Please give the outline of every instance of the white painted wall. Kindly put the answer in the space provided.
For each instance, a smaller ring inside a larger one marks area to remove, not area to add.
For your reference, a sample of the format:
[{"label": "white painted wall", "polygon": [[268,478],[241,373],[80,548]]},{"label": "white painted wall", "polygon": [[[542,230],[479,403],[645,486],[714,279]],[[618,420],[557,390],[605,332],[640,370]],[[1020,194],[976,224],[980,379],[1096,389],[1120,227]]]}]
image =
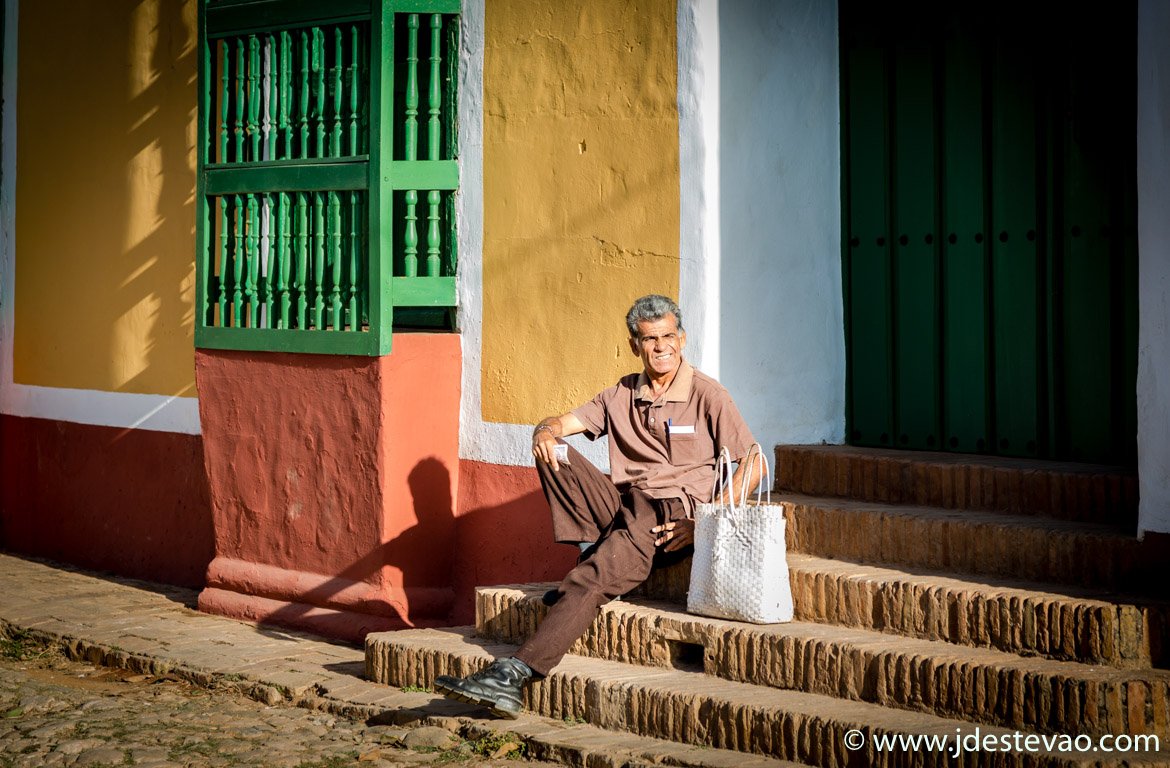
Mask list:
[{"label": "white painted wall", "polygon": [[842,443],[845,435],[845,357],[841,257],[841,186],[837,3],[820,0],[719,0],[719,227],[721,253],[719,378],[736,400],[759,441],[766,447],[779,443]]},{"label": "white painted wall", "polygon": [[688,335],[686,358],[709,375],[719,378],[720,372],[720,198],[719,175],[720,153],[720,59],[719,0],[679,0],[677,7],[677,76],[679,128],[680,237],[680,285],[678,301]]},{"label": "white painted wall", "polygon": [[1170,215],[1170,45],[1170,4],[1162,0],[1138,0],[1138,50],[1137,179],[1138,183],[1139,309],[1137,399],[1138,420],[1139,537],[1148,531],[1170,533]]}]

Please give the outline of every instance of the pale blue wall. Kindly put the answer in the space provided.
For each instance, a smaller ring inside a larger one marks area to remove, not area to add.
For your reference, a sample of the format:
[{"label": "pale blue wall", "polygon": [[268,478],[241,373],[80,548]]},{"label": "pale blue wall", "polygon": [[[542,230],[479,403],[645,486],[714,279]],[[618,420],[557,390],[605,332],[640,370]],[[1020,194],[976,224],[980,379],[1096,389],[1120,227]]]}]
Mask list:
[{"label": "pale blue wall", "polygon": [[1139,336],[1137,389],[1139,488],[1140,495],[1139,530],[1170,533],[1170,216],[1170,45],[1170,4],[1160,0],[1140,0],[1138,7],[1138,137]]},{"label": "pale blue wall", "polygon": [[842,443],[845,429],[845,356],[841,278],[841,176],[837,7],[826,0],[719,0],[720,290],[720,379],[737,400],[761,443],[769,447],[778,443]]}]

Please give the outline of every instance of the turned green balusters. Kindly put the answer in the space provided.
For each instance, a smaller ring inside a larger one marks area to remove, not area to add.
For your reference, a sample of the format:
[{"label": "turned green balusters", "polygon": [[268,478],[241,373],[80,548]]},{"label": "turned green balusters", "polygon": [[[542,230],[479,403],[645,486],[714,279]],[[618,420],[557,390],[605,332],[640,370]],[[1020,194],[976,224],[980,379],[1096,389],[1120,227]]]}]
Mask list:
[{"label": "turned green balusters", "polygon": [[261,197],[261,261],[263,265],[262,295],[263,309],[260,327],[269,328],[275,327],[275,289],[277,270],[277,236],[276,229],[279,223],[275,220],[276,212],[276,194],[268,193]]},{"label": "turned green balusters", "polygon": [[315,290],[315,297],[313,309],[313,327],[319,330],[324,328],[325,301],[324,296],[325,266],[326,255],[325,242],[325,206],[322,193],[316,191],[313,195],[313,275]]},{"label": "turned green balusters", "polygon": [[292,41],[290,33],[283,30],[280,35],[280,64],[279,68],[280,98],[278,117],[278,126],[279,134],[283,139],[283,158],[287,159],[292,157],[292,129],[290,123],[290,115],[293,92],[292,77]]},{"label": "turned green balusters", "polygon": [[416,277],[418,273],[418,263],[417,252],[418,248],[417,217],[416,211],[418,195],[416,190],[408,190],[405,194],[405,201],[406,205],[404,235],[404,277]]},{"label": "turned green balusters", "polygon": [[[407,71],[405,88],[404,159],[412,162],[417,159],[417,120],[419,101],[418,78],[418,38],[419,18],[418,14],[409,14],[407,21],[408,34],[407,41]],[[404,259],[404,276],[415,277],[418,273],[417,249],[418,244],[417,221],[417,210],[418,194],[416,190],[406,190],[405,196]]]},{"label": "turned green balusters", "polygon": [[277,324],[278,328],[286,329],[292,326],[290,317],[291,307],[291,301],[289,291],[289,281],[291,269],[291,233],[292,226],[289,193],[281,192],[278,197],[277,232],[278,264],[277,268],[278,292],[280,303],[279,319]]},{"label": "turned green balusters", "polygon": [[440,135],[441,123],[440,119],[441,103],[441,76],[440,65],[442,14],[432,14],[430,19],[431,35],[431,42],[428,105],[429,109],[428,130],[428,160],[440,160]]},{"label": "turned green balusters", "polygon": [[220,211],[220,248],[219,271],[219,290],[218,297],[220,325],[227,327],[229,318],[229,308],[227,292],[228,278],[231,268],[231,260],[229,250],[229,241],[231,234],[230,223],[229,200],[226,196],[217,199]]},{"label": "turned green balusters", "polygon": [[349,144],[351,155],[361,154],[359,131],[359,109],[361,92],[360,63],[360,34],[359,29],[355,24],[351,29],[351,61],[349,73],[350,81],[350,111]]},{"label": "turned green balusters", "polygon": [[404,159],[410,161],[417,159],[417,120],[419,101],[418,78],[418,55],[417,51],[419,20],[418,14],[410,14],[408,18],[407,63],[407,74],[405,92]]},{"label": "turned green balusters", "polygon": [[361,331],[361,322],[358,304],[358,296],[359,266],[362,260],[359,251],[359,244],[357,228],[359,197],[357,192],[351,191],[349,195],[349,230],[348,234],[349,264],[348,307],[350,330],[355,331]]},{"label": "turned green balusters", "polygon": [[250,140],[250,159],[254,161],[261,159],[260,148],[261,133],[259,129],[261,100],[261,70],[259,40],[255,34],[248,37],[249,63],[247,78],[247,100],[248,104],[246,132]]},{"label": "turned green balusters", "polygon": [[440,192],[432,189],[428,194],[427,254],[425,268],[425,275],[430,276],[440,276],[440,231],[439,218]]},{"label": "turned green balusters", "polygon": [[338,331],[343,330],[343,304],[341,296],[341,289],[343,262],[342,255],[342,233],[341,204],[339,195],[335,192],[329,192],[328,215],[329,261],[332,268],[331,274],[330,307],[332,316],[331,321],[332,329]]},{"label": "turned green balusters", "polygon": [[308,256],[309,246],[308,238],[309,232],[309,226],[307,206],[307,193],[298,192],[296,206],[297,222],[296,249],[296,269],[295,286],[297,294],[297,328],[303,329],[307,327],[307,308],[308,304],[307,289]]},{"label": "turned green balusters", "polygon": [[309,157],[309,121],[308,113],[310,97],[310,58],[309,35],[308,31],[302,31],[300,36],[301,40],[301,73],[299,111],[300,135],[300,152],[299,157],[304,158]]},{"label": "turned green balusters", "polygon": [[244,42],[242,38],[237,38],[235,42],[236,52],[236,66],[234,82],[235,121],[234,130],[235,144],[235,162],[243,162],[245,146],[244,139],[244,122],[246,103],[246,73],[244,53]]},{"label": "turned green balusters", "polygon": [[[441,123],[440,119],[441,101],[440,40],[443,17],[439,14],[432,14],[430,19],[431,35],[431,47],[428,104],[429,109],[428,128],[428,160],[440,160]],[[440,262],[440,244],[439,209],[441,196],[439,190],[430,190],[427,195],[428,205],[427,252],[425,271],[426,276],[439,276],[441,267]]]},{"label": "turned green balusters", "polygon": [[[260,3],[242,2],[240,9],[210,14],[221,27],[205,39],[200,58],[200,184],[203,191],[199,211],[203,295],[197,300],[197,343],[234,349],[270,343],[251,339],[263,329],[365,332],[373,294],[388,287],[391,276],[438,277],[448,273],[453,257],[450,189],[433,189],[447,182],[409,181],[391,177],[442,178],[449,172],[454,108],[450,51],[458,53],[451,15],[411,12],[427,3],[409,3],[396,13],[397,44],[379,26],[392,19],[390,12],[367,21],[351,9],[332,17],[325,6],[299,0],[291,5],[316,8],[288,27],[270,23]],[[381,182],[396,222],[383,222],[394,245],[371,240],[370,181]],[[418,283],[385,294],[386,301],[426,302],[448,282]],[[387,348],[379,340],[390,313],[380,312],[370,348],[357,338],[341,341],[342,348],[368,352]],[[281,348],[324,350],[318,337],[273,336],[273,344]],[[389,106],[376,141],[394,140],[392,146],[375,146],[369,130],[379,119],[370,110],[385,97]],[[371,260],[394,268],[379,285],[370,286]],[[396,48],[396,66],[381,60]],[[385,46],[371,50],[375,30]],[[212,325],[231,332],[207,332]]]},{"label": "turned green balusters", "polygon": [[245,277],[244,298],[247,309],[247,326],[253,328],[257,327],[258,315],[257,288],[259,268],[259,255],[258,251],[259,233],[259,215],[257,201],[255,195],[249,193],[246,197]]},{"label": "turned green balusters", "polygon": [[264,160],[270,160],[276,159],[278,155],[277,130],[277,118],[280,97],[278,72],[279,66],[277,36],[269,34],[264,39],[264,73],[265,91],[267,99],[264,109],[263,125],[264,147]]},{"label": "turned green balusters", "polygon": [[325,157],[325,137],[326,133],[325,124],[326,93],[325,82],[326,55],[324,33],[322,29],[314,27],[313,32],[313,64],[315,96],[316,157]]},{"label": "turned green balusters", "polygon": [[243,218],[245,210],[240,195],[235,195],[233,203],[234,227],[232,265],[233,287],[231,324],[238,327],[242,327],[243,289],[242,291],[245,243],[244,242],[246,224]]},{"label": "turned green balusters", "polygon": [[229,162],[229,139],[230,129],[229,125],[231,97],[230,68],[231,57],[229,42],[221,41],[217,44],[222,51],[222,83],[221,96],[220,153],[219,162]]},{"label": "turned green balusters", "polygon": [[357,325],[359,329],[369,320],[368,316],[370,304],[368,273],[366,267],[370,251],[369,242],[370,238],[369,223],[368,197],[364,195],[359,195],[360,204],[356,215],[358,230],[360,262],[358,272],[358,301],[360,318]]},{"label": "turned green balusters", "polygon": [[341,27],[334,27],[334,65],[332,69],[333,87],[333,126],[330,136],[330,157],[336,157],[341,156],[343,102],[345,89],[343,84],[344,70],[343,33]]}]

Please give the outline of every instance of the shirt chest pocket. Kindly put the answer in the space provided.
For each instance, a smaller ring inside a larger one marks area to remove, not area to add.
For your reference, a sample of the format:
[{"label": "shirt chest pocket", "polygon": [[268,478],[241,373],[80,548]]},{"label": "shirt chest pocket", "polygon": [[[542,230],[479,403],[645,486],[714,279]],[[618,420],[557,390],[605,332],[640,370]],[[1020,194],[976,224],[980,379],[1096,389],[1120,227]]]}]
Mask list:
[{"label": "shirt chest pocket", "polygon": [[713,453],[710,442],[705,436],[693,433],[685,434],[671,432],[668,437],[671,463],[677,466],[702,463],[711,460]]}]

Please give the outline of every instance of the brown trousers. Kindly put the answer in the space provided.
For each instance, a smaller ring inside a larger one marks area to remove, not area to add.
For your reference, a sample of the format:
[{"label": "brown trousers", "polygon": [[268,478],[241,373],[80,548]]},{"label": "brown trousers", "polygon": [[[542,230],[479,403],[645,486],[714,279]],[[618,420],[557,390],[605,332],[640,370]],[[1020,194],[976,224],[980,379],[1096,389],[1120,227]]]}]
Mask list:
[{"label": "brown trousers", "polygon": [[560,585],[561,597],[551,608],[533,636],[514,655],[540,675],[546,675],[557,665],[568,650],[588,629],[605,603],[633,589],[645,581],[654,566],[678,561],[690,553],[689,548],[673,553],[662,553],[653,545],[657,535],[651,531],[654,526],[686,517],[685,508],[681,499],[653,499],[637,488],[621,493],[610,480],[573,448],[569,447],[569,463],[560,465],[559,472],[537,461],[541,484],[550,507],[555,540],[562,543],[597,541]]}]

